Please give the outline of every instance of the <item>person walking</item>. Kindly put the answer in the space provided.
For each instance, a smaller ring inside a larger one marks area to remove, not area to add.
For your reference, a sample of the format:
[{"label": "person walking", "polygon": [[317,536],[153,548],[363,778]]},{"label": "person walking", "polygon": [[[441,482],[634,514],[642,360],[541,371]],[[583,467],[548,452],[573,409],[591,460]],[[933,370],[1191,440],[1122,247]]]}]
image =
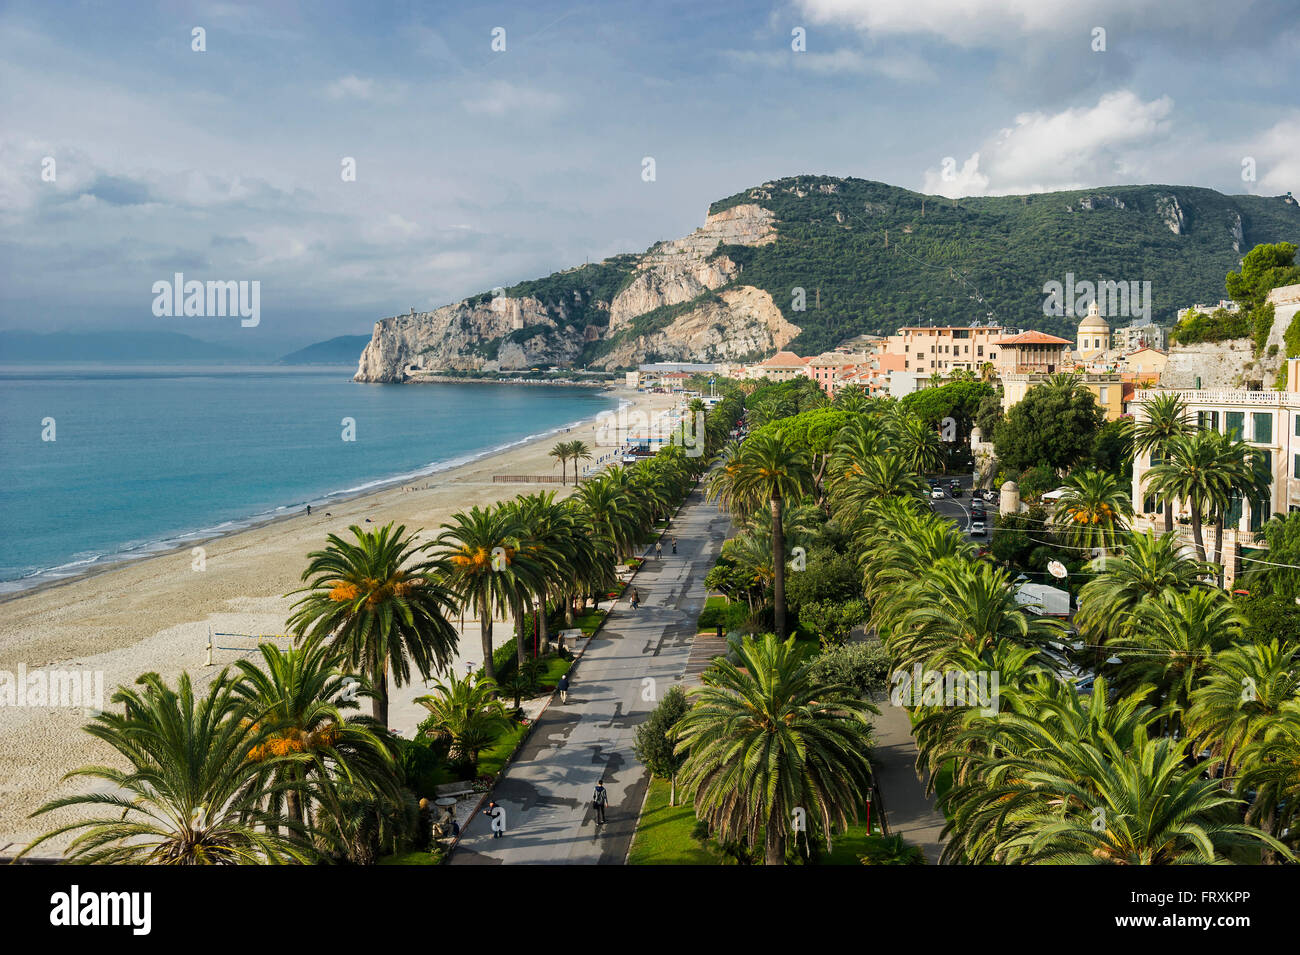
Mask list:
[{"label": "person walking", "polygon": [[561,698],[561,703],[567,703],[567,695],[569,684],[568,674],[564,673],[559,679],[556,686]]},{"label": "person walking", "polygon": [[608,794],[603,784],[603,779],[596,784],[593,796],[593,806],[596,816],[596,826],[603,825],[606,821],[605,812],[608,801]]},{"label": "person walking", "polygon": [[677,555],[677,541],[676,537],[672,537],[672,554]]},{"label": "person walking", "polygon": [[633,610],[635,610],[639,607],[640,601],[639,595],[636,589],[634,587],[632,594],[630,603]]},{"label": "person walking", "polygon": [[655,545],[656,557],[658,559],[662,559],[662,541],[658,540]]},{"label": "person walking", "polygon": [[493,800],[491,800],[487,808],[483,810],[483,814],[489,817],[492,821],[491,826],[494,839],[502,837],[504,830],[504,809]]}]

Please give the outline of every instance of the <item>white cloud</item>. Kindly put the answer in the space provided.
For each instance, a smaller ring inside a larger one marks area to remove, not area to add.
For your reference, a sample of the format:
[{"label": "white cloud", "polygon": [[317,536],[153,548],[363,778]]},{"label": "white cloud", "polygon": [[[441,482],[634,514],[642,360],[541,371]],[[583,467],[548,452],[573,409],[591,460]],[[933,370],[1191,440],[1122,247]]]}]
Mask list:
[{"label": "white cloud", "polygon": [[924,58],[907,54],[892,54],[885,56],[872,56],[860,51],[847,48],[839,48],[828,52],[812,51],[795,52],[791,51],[723,50],[724,57],[738,64],[758,66],[769,69],[797,69],[824,75],[848,74],[865,75],[877,75],[903,82],[929,82],[937,78],[934,70]]},{"label": "white cloud", "polygon": [[943,167],[925,171],[925,191],[948,196],[1027,193],[1079,188],[1142,178],[1147,170],[1147,151],[1163,142],[1170,133],[1173,101],[1166,96],[1145,102],[1132,92],[1126,90],[1103,95],[1095,106],[1068,109],[1054,113],[1028,112],[1016,116],[1013,126],[1005,128],[980,147],[957,171],[950,168],[950,178],[945,179]]},{"label": "white cloud", "polygon": [[495,116],[518,112],[535,113],[557,111],[564,103],[563,97],[550,92],[505,81],[496,81],[489,84],[483,89],[462,99],[462,106],[471,113],[482,113]]},{"label": "white cloud", "polygon": [[1243,151],[1243,158],[1248,156],[1256,160],[1257,183],[1251,191],[1260,194],[1278,195],[1288,192],[1300,191],[1300,112],[1280,121],[1248,143]]},{"label": "white cloud", "polygon": [[352,98],[366,100],[374,97],[376,85],[373,79],[359,77],[353,74],[349,74],[330,83],[326,90],[327,95],[332,99],[343,99]]}]

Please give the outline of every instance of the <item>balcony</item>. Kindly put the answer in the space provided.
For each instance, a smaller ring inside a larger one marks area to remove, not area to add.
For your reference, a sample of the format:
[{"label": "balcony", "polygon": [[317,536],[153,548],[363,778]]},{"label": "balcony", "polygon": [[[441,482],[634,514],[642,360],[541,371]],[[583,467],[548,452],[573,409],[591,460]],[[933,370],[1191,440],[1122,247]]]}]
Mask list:
[{"label": "balcony", "polygon": [[[1242,405],[1256,407],[1265,406],[1275,408],[1287,407],[1293,404],[1300,404],[1300,396],[1293,397],[1292,393],[1271,391],[1250,391],[1242,389],[1231,390],[1177,390],[1173,392],[1190,405]],[[1134,400],[1140,402],[1151,400],[1158,395],[1171,392],[1167,389],[1139,389],[1135,391]]]}]

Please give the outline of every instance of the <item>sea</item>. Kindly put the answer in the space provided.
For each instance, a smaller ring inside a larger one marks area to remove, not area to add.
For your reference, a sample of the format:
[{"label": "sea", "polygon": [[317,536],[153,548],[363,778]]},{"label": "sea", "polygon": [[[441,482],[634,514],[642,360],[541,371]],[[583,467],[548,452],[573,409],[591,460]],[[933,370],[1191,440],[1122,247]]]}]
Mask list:
[{"label": "sea", "polygon": [[108,563],[138,559],[354,495],[421,478],[436,481],[439,472],[544,435],[556,433],[619,405],[616,397],[599,389],[478,383],[364,384],[351,381],[356,366],[140,365],[0,365],[0,595],[93,570]]}]

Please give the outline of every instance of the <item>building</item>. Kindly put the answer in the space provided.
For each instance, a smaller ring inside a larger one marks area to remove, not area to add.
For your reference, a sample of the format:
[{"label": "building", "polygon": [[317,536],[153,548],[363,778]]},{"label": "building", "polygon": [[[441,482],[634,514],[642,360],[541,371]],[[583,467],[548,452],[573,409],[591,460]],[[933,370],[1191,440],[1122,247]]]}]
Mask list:
[{"label": "building", "polygon": [[1154,323],[1134,324],[1113,329],[1111,333],[1111,350],[1123,354],[1146,348],[1164,351],[1167,347],[1167,329]]},{"label": "building", "polygon": [[809,374],[808,363],[811,359],[801,357],[789,351],[778,351],[775,355],[758,363],[748,366],[746,376],[751,379],[764,379],[776,381],[785,381],[800,377],[805,377]]},{"label": "building", "polygon": [[1070,344],[1068,340],[1037,331],[1026,331],[1015,335],[1002,338],[998,346],[999,354],[994,363],[995,368],[1004,380],[1009,375],[1048,375],[1064,370],[1067,364],[1067,355]]},{"label": "building", "polygon": [[[1086,374],[1078,376],[1082,386],[1090,392],[1103,410],[1107,421],[1113,421],[1125,414],[1125,384],[1121,374]],[[1004,413],[1023,398],[1030,388],[1046,383],[1051,373],[1009,373],[1001,376],[1002,388],[1002,408]]]},{"label": "building", "polygon": [[1087,313],[1078,326],[1075,357],[1084,363],[1104,360],[1110,346],[1110,325],[1101,314],[1099,304],[1095,300],[1089,304]]},{"label": "building", "polygon": [[935,373],[945,376],[955,370],[970,370],[978,373],[985,363],[998,361],[999,343],[1004,337],[1018,333],[1018,329],[1008,329],[995,325],[969,325],[965,326],[911,326],[900,328],[896,334],[888,336],[885,353],[903,357],[905,363],[903,370],[920,373],[927,377]]},{"label": "building", "polygon": [[[1273,480],[1268,498],[1234,502],[1225,522],[1225,545],[1223,561],[1231,581],[1241,570],[1241,557],[1249,557],[1252,550],[1266,545],[1259,531],[1271,516],[1300,510],[1300,359],[1288,359],[1288,391],[1255,391],[1240,389],[1208,390],[1178,390],[1198,425],[1238,437],[1264,453]],[[1136,528],[1163,527],[1159,503],[1144,491],[1145,475],[1157,461],[1150,454],[1135,457],[1132,489]],[[1143,420],[1143,403],[1168,389],[1139,389],[1131,406],[1136,421]],[[1178,533],[1191,542],[1190,529],[1186,524],[1176,522]],[[1174,507],[1175,518],[1186,519],[1186,506],[1181,504]],[[1207,547],[1212,547],[1213,527],[1205,532]]]},{"label": "building", "polygon": [[1144,347],[1123,356],[1122,363],[1126,372],[1141,375],[1153,375],[1158,378],[1163,372],[1169,361],[1168,354],[1151,347]]}]

